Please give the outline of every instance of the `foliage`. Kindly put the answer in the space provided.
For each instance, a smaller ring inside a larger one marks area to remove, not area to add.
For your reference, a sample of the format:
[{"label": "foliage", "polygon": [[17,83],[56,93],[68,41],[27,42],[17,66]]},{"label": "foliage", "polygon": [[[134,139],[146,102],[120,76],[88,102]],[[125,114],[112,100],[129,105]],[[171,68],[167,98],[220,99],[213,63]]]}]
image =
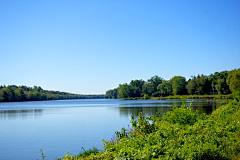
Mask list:
[{"label": "foliage", "polygon": [[113,99],[119,98],[118,97],[118,88],[113,88],[115,89],[108,90],[105,95],[104,98]]},{"label": "foliage", "polygon": [[164,97],[160,97],[160,99],[182,99],[180,98],[189,99],[231,99],[233,98],[233,94],[228,94],[230,95],[180,95],[170,96]]},{"label": "foliage", "polygon": [[198,113],[196,112],[192,113],[191,107],[189,106],[188,108],[184,100],[182,98],[182,103],[181,107],[174,107],[172,112],[167,112],[163,119],[164,121],[169,122],[173,124],[179,123],[181,125],[186,124],[193,125],[197,120]]},{"label": "foliage", "polygon": [[210,94],[211,86],[211,84],[208,77],[203,75],[199,75],[196,77],[194,76],[190,79],[189,80],[186,86],[187,89],[189,94],[194,95],[194,94],[199,95]]},{"label": "foliage", "polygon": [[179,76],[175,76],[171,79],[170,80],[170,81],[172,85],[172,94],[175,95],[182,95],[186,94],[186,90],[185,85],[186,87],[186,81],[185,77]]},{"label": "foliage", "polygon": [[[73,157],[70,153],[69,155],[70,152],[65,152],[64,154],[64,158],[56,158],[56,160],[86,160],[89,156],[93,156],[99,154],[97,153],[101,153],[103,152],[99,150],[95,147],[92,148],[94,149],[85,150],[82,146],[83,152],[80,152],[79,155]],[[43,152],[41,148],[40,152],[41,150],[41,155],[43,160],[45,160],[45,157]]]},{"label": "foliage", "polygon": [[53,91],[43,90],[41,87],[37,86],[32,87],[22,86],[10,85],[8,86],[0,86],[0,102],[7,102],[26,101],[32,101],[51,100],[70,99],[92,98],[102,98],[105,96],[103,95],[86,95],[74,94],[65,92]]},{"label": "foliage", "polygon": [[131,80],[130,84],[125,83],[123,84],[119,84],[119,87],[115,89],[109,90],[106,93],[105,98],[119,98],[131,100],[140,99],[145,99],[143,96],[147,94],[151,99],[158,99],[152,97],[161,97],[181,95],[210,95],[208,94],[214,95],[216,94],[221,95],[225,95],[233,93],[240,90],[240,69],[236,70],[229,71],[216,72],[208,76],[202,75],[192,76],[187,82],[185,77],[179,76],[175,76],[169,80],[165,80],[157,75],[152,77],[146,81],[141,80]]},{"label": "foliage", "polygon": [[147,100],[145,99],[150,99],[149,95],[148,94],[144,94],[143,99],[144,99]]},{"label": "foliage", "polygon": [[119,95],[118,93],[118,98],[126,98],[131,97],[131,96],[130,92],[131,94],[130,87],[127,83],[123,83],[125,84],[120,84],[119,87],[118,91]]},{"label": "foliage", "polygon": [[230,71],[227,78],[227,83],[229,86],[230,90],[234,93],[238,91],[240,91],[240,69],[236,70],[237,69]]},{"label": "foliage", "polygon": [[[130,99],[138,97],[143,97],[146,93],[149,97],[154,96],[158,96],[160,93],[157,88],[159,84],[161,84],[163,80],[162,78],[157,76],[154,76],[149,79],[148,78],[147,82],[146,82],[140,79],[141,80],[132,80],[129,84],[125,83],[123,84],[119,84],[118,91],[118,98],[126,99]],[[109,95],[109,92],[112,90],[110,90],[106,92],[106,95]]]},{"label": "foliage", "polygon": [[94,147],[92,148],[94,149],[84,150],[83,147],[82,148],[84,151],[80,153],[80,154],[75,157],[76,158],[86,158],[91,155],[95,155],[101,151]]},{"label": "foliage", "polygon": [[144,81],[140,79],[141,80],[132,80],[129,85],[130,85],[131,91],[131,97],[141,97],[142,95],[142,89],[145,82],[146,81]]},{"label": "foliage", "polygon": [[163,80],[163,82],[162,83],[158,85],[157,89],[158,89],[162,97],[163,96],[167,96],[172,94],[172,86],[171,82],[167,80]]},{"label": "foliage", "polygon": [[154,93],[155,89],[154,88],[154,84],[150,83],[145,83],[142,88],[142,94],[144,95],[148,94],[146,95],[150,96]]},{"label": "foliage", "polygon": [[41,155],[43,159],[44,160],[46,156],[45,157],[42,149],[40,149],[41,153]]},{"label": "foliage", "polygon": [[220,72],[215,72],[214,75],[210,75],[209,78],[210,83],[211,81],[212,90],[215,91],[215,90],[217,91],[219,95],[224,94],[229,94],[230,92],[229,86],[228,85],[226,81],[228,77],[228,71],[224,71]]},{"label": "foliage", "polygon": [[156,75],[152,77],[148,80],[149,85],[150,84],[152,84],[153,88],[152,94],[156,96],[158,94],[158,90],[157,89],[158,85],[162,83],[163,80],[164,79]]},{"label": "foliage", "polygon": [[131,124],[132,122],[132,129],[128,130],[124,128],[120,132],[116,132],[117,138],[109,142],[104,141],[105,145],[105,151],[100,152],[95,155],[90,155],[87,159],[238,159],[240,155],[240,111],[239,92],[237,96],[227,104],[214,111],[210,116],[204,115],[198,115],[196,111],[192,113],[191,107],[186,105],[184,101],[181,107],[173,107],[172,110],[164,115],[158,114],[151,117],[144,117],[141,112],[136,120],[132,117]]}]

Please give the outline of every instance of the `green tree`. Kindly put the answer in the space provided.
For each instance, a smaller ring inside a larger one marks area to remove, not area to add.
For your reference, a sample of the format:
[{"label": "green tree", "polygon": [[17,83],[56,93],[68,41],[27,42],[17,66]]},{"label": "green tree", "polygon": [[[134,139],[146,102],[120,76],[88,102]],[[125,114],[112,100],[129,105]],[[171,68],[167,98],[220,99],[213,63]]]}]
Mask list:
[{"label": "green tree", "polygon": [[2,88],[0,90],[0,102],[3,102],[4,100],[3,93],[4,95]]},{"label": "green tree", "polygon": [[200,95],[209,94],[211,89],[211,84],[208,79],[208,76],[202,75],[198,75],[197,77],[193,76],[192,77],[192,78],[188,80],[188,82],[186,86],[186,90],[187,89],[189,94],[193,95],[194,94]]},{"label": "green tree", "polygon": [[119,98],[126,98],[131,97],[131,95],[130,86],[126,83],[122,84],[119,85],[118,94],[119,92],[118,97]]},{"label": "green tree", "polygon": [[158,90],[157,89],[158,85],[162,83],[163,79],[163,78],[160,77],[156,75],[154,76],[149,79],[148,78],[148,83],[151,83],[153,87],[152,95],[153,94],[155,93],[155,95],[158,94]]},{"label": "green tree", "polygon": [[14,98],[13,97],[12,91],[7,87],[6,87],[2,89],[2,101],[6,102],[10,102],[13,101]]},{"label": "green tree", "polygon": [[172,85],[172,94],[175,95],[182,95],[186,94],[186,90],[185,85],[186,87],[186,81],[185,77],[179,76],[175,76],[171,79],[170,80],[170,81]]},{"label": "green tree", "polygon": [[130,85],[130,88],[132,97],[141,97],[142,95],[142,88],[145,82],[146,81],[140,80],[132,80],[129,85]]},{"label": "green tree", "polygon": [[216,90],[220,96],[222,94],[227,94],[231,93],[231,92],[227,83],[226,80],[228,76],[228,71],[223,71],[221,72],[215,72],[214,75],[210,75],[209,80],[211,83],[212,90],[214,91]]},{"label": "green tree", "polygon": [[236,70],[237,69],[235,69],[229,72],[227,79],[227,83],[229,86],[230,90],[234,93],[238,91],[240,91],[240,68]]},{"label": "green tree", "polygon": [[167,96],[172,94],[172,85],[169,80],[163,80],[161,84],[159,84],[157,88],[161,95],[162,96]]},{"label": "green tree", "polygon": [[196,77],[194,76],[192,76],[192,79],[189,79],[187,85],[186,84],[186,89],[187,89],[189,94],[194,95],[196,92]]},{"label": "green tree", "polygon": [[115,89],[108,90],[105,95],[104,98],[106,98],[113,99],[118,97],[118,88],[113,88]]},{"label": "green tree", "polygon": [[197,90],[196,90],[199,95],[209,94],[211,89],[211,84],[208,79],[208,76],[202,75],[199,77],[197,88]]},{"label": "green tree", "polygon": [[142,93],[143,95],[147,94],[148,96],[152,96],[152,95],[155,91],[154,84],[152,83],[145,83],[142,87]]}]

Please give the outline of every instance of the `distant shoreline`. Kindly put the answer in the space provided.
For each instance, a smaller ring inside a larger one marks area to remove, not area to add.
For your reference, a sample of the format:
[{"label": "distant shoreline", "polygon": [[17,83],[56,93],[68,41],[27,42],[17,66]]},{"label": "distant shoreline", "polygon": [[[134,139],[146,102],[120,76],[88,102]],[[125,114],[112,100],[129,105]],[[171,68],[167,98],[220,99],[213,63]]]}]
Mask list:
[{"label": "distant shoreline", "polygon": [[44,90],[39,86],[30,87],[26,86],[22,86],[10,85],[8,86],[0,86],[0,102],[13,102],[32,101],[37,101],[56,100],[75,99],[91,99],[104,98],[105,94],[88,95],[74,94],[66,92],[54,91]]}]

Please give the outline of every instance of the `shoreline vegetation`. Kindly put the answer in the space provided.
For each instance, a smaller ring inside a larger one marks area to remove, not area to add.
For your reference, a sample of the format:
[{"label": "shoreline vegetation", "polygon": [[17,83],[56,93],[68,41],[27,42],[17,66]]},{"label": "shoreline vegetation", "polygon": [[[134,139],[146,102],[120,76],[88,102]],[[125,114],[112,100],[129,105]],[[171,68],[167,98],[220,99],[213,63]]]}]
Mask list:
[{"label": "shoreline vegetation", "polygon": [[100,98],[104,98],[104,94],[94,95],[90,95],[72,94],[72,93],[56,91],[44,90],[40,87],[38,86],[30,87],[24,86],[8,85],[10,86],[1,85],[0,88],[0,102],[11,102],[30,101],[36,101],[55,100],[74,99],[89,99]]},{"label": "shoreline vegetation", "polygon": [[141,97],[135,97],[123,98],[123,100],[148,100],[146,99],[153,100],[159,100],[174,99],[183,99],[181,98],[186,99],[217,99],[215,100],[220,99],[231,99],[233,98],[233,94],[229,94],[227,95],[178,95],[162,97],[147,97],[149,96]]},{"label": "shoreline vegetation", "polygon": [[56,100],[72,99],[103,98],[113,99],[117,98],[125,100],[152,99],[176,99],[183,98],[187,99],[202,98],[207,98],[222,99],[231,98],[233,93],[240,90],[240,68],[229,71],[216,72],[208,76],[201,74],[203,75],[192,76],[187,82],[185,77],[179,76],[175,76],[169,80],[165,80],[157,75],[152,77],[146,81],[142,80],[133,80],[129,83],[119,84],[119,87],[106,91],[106,94],[87,95],[75,94],[65,92],[44,90],[39,86],[30,87],[26,86],[21,86],[11,85],[7,86],[3,85],[0,86],[0,102],[8,102],[31,101]]},{"label": "shoreline vegetation", "polygon": [[[122,129],[116,132],[111,141],[107,141],[103,140],[104,146],[104,152],[95,148],[87,150],[74,157],[67,152],[62,160],[82,160],[87,159],[91,160],[106,159],[194,159],[202,160],[207,159],[227,160],[228,159],[237,160],[240,156],[240,68],[229,71],[216,72],[208,76],[203,75],[193,76],[187,81],[185,77],[179,76],[175,76],[169,80],[165,80],[158,76],[153,76],[145,82],[144,80],[133,80],[129,83],[120,84],[118,88],[108,90],[105,95],[83,95],[64,92],[43,90],[41,87],[37,86],[32,87],[11,85],[7,86],[0,86],[0,102],[36,101],[49,100],[72,99],[95,98],[117,98],[125,100],[152,99],[150,100],[167,99],[182,99],[182,105],[179,107],[172,106],[171,110],[163,115],[157,113],[150,117],[144,117],[140,111],[137,118],[132,117],[131,121],[132,127]],[[193,112],[191,106],[187,106],[184,99],[199,99],[197,98],[218,99],[227,99],[221,102],[222,106],[212,112],[211,115],[199,114],[198,111]],[[41,150],[43,160],[46,158]]]},{"label": "shoreline vegetation", "polygon": [[107,141],[103,140],[104,144],[104,151],[98,150],[95,148],[87,150],[76,156],[68,155],[69,151],[65,153],[65,158],[59,159],[57,160],[89,160],[112,159],[180,159],[178,160],[190,159],[203,160],[208,159],[225,160],[229,159],[236,160],[240,158],[240,92],[236,92],[231,100],[221,106],[217,109],[213,111],[211,115],[202,114],[200,115],[197,111],[193,112],[191,106],[187,106],[185,101],[183,98],[181,107],[172,107],[172,110],[162,115],[159,113],[150,117],[145,117],[140,113],[136,120],[132,117],[131,122],[133,128],[122,128],[120,132],[116,131],[111,141]]},{"label": "shoreline vegetation", "polygon": [[216,72],[207,76],[202,74],[202,75],[193,76],[187,81],[185,77],[179,76],[175,76],[169,80],[165,80],[161,77],[157,76],[157,75],[152,77],[146,81],[139,79],[131,80],[130,83],[119,84],[118,88],[111,89],[107,91],[104,97],[111,99],[117,98],[125,100],[146,99],[178,99],[182,97],[187,98],[213,98],[218,99],[231,97],[231,94],[236,93],[234,92],[240,91],[240,68],[229,71]]}]

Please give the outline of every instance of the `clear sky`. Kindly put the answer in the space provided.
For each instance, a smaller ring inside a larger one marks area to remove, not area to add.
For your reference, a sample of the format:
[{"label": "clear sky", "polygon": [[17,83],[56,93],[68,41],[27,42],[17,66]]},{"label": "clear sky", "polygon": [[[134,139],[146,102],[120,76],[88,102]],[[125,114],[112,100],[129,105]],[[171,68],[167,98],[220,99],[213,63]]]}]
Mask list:
[{"label": "clear sky", "polygon": [[0,0],[0,85],[23,85],[32,86],[37,85],[48,90],[55,90],[81,94],[99,94],[116,87],[120,84],[129,82],[134,79],[141,79],[146,80],[155,75],[168,79],[178,75],[183,76],[187,79],[194,75],[201,74],[208,75],[215,72],[240,68],[240,0],[234,0],[110,0],[28,0]]}]

